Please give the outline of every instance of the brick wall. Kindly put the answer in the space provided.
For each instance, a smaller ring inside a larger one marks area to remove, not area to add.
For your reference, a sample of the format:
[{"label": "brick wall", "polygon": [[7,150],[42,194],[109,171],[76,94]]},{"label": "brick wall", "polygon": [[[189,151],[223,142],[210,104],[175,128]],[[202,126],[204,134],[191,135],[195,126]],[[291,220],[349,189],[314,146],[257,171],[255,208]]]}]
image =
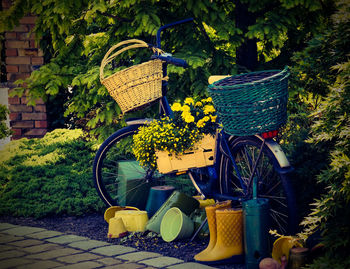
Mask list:
[{"label": "brick wall", "polygon": [[[30,76],[31,72],[39,67],[44,63],[43,54],[36,43],[34,34],[30,34],[30,32],[34,26],[36,18],[33,16],[25,16],[20,20],[20,24],[12,30],[5,33],[5,50],[6,58],[5,58],[7,77],[7,83],[10,87],[9,92],[11,92],[13,87],[15,87],[14,82],[18,79],[24,79]],[[34,137],[42,137],[47,131],[48,121],[47,123],[46,104],[41,100],[37,100],[36,106],[27,106],[27,99],[25,95],[20,98],[18,97],[10,97],[8,101],[10,113],[10,125],[14,133],[11,139],[17,139],[23,137],[33,138]],[[10,7],[10,0],[2,0],[2,6],[4,10]]]}]

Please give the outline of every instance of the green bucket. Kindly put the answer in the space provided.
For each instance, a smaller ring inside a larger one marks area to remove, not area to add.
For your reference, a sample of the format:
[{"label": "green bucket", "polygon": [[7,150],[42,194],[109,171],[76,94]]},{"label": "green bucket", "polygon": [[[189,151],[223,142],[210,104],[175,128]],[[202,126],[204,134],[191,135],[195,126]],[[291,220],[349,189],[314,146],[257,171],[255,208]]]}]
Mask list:
[{"label": "green bucket", "polygon": [[171,195],[152,217],[149,221],[146,227],[146,229],[157,233],[160,233],[160,228],[161,222],[163,217],[170,208],[175,207],[179,208],[181,211],[188,215],[190,215],[195,209],[199,208],[199,201],[194,198],[183,193],[178,191],[174,191]]},{"label": "green bucket", "polygon": [[169,242],[179,239],[187,238],[191,236],[194,230],[194,225],[193,221],[178,208],[177,207],[173,207],[166,212],[162,219],[160,229],[160,233],[164,241]]}]

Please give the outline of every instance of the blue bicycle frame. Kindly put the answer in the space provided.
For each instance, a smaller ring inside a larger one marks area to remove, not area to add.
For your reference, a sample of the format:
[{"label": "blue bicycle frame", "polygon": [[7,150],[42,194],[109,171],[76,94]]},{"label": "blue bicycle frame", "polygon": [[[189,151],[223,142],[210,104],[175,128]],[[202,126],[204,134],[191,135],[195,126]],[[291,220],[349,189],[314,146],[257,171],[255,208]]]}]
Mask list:
[{"label": "blue bicycle frame", "polygon": [[[258,172],[256,170],[256,165],[259,160],[265,145],[273,152],[281,168],[280,173],[289,173],[292,169],[281,148],[273,139],[264,139],[260,136],[256,135],[262,142],[258,158],[255,162],[253,169],[248,182],[248,185],[244,184],[235,160],[227,143],[231,137],[222,130],[217,135],[215,163],[213,166],[190,170],[189,174],[193,184],[197,190],[199,192],[205,196],[219,200],[225,200],[242,201],[245,197],[235,197],[228,195],[222,194],[215,190],[214,186],[218,181],[218,172],[220,168],[218,160],[224,156],[228,158],[232,163],[241,186],[247,197],[251,196],[252,193],[254,198],[257,196],[257,185],[256,181],[259,176]],[[155,54],[151,57],[165,61],[163,72],[163,77],[167,76],[167,64],[172,64],[186,68],[188,66],[185,60],[172,57],[171,54],[164,53],[166,54]],[[173,117],[173,113],[166,97],[167,89],[167,82],[163,81],[162,87],[163,95],[159,103],[159,111],[160,115]],[[161,32],[166,29],[185,23],[192,22],[192,18],[182,20],[162,26],[158,29],[156,37],[157,48],[161,49]],[[207,173],[208,179],[206,182],[201,182],[196,178],[198,175],[203,173]],[[248,154],[247,157],[252,164],[253,162]],[[225,194],[229,192],[228,190],[224,190]]]}]

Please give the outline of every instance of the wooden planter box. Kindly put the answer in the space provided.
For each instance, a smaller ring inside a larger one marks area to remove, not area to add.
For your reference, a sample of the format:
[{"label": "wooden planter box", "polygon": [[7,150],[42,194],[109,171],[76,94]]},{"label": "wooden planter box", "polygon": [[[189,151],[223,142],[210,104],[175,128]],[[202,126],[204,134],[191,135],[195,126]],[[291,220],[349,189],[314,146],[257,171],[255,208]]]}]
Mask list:
[{"label": "wooden planter box", "polygon": [[205,135],[203,139],[198,142],[194,149],[185,153],[181,155],[173,155],[166,151],[156,151],[157,160],[157,164],[159,172],[163,174],[175,172],[182,172],[192,168],[197,168],[214,165],[215,137],[209,135]]}]

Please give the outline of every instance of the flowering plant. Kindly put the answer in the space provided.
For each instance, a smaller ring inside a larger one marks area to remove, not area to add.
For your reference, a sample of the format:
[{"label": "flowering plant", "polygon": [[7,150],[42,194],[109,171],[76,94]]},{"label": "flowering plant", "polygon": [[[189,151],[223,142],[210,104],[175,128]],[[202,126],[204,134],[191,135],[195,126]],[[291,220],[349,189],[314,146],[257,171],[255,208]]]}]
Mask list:
[{"label": "flowering plant", "polygon": [[209,134],[214,135],[217,127],[215,111],[211,97],[197,101],[192,98],[186,98],[183,104],[179,102],[175,102],[171,107],[174,113],[174,118],[164,117],[158,120],[154,120],[148,124],[139,128],[139,132],[133,136],[134,142],[133,151],[135,156],[141,165],[146,167],[157,168],[155,152],[156,150],[165,151],[178,155],[192,149],[195,144],[202,138],[204,134]]}]

